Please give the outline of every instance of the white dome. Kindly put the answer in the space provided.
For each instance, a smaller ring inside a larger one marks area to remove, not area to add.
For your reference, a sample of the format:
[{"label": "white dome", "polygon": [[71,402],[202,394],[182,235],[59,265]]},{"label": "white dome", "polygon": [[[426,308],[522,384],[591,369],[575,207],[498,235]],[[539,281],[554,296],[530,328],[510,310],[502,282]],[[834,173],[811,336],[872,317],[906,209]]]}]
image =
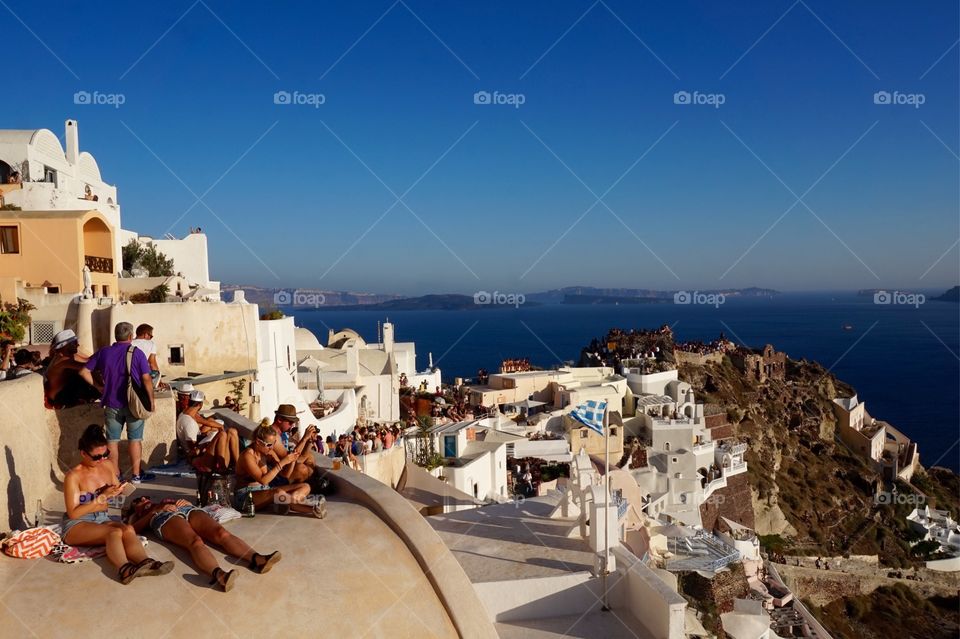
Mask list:
[{"label": "white dome", "polygon": [[300,327],[295,327],[295,343],[297,351],[323,350],[323,347],[315,335],[308,329]]}]

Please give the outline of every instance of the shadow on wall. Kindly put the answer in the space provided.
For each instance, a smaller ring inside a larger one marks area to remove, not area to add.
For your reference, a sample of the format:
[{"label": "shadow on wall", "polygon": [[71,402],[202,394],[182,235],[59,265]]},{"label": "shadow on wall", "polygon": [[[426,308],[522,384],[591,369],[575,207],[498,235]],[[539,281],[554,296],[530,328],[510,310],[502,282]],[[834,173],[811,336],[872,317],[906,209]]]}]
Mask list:
[{"label": "shadow on wall", "polygon": [[[95,403],[54,411],[58,438],[56,453],[58,466],[64,474],[81,461],[77,443],[86,427],[92,424],[104,425],[103,409],[100,404]],[[151,433],[152,420],[160,418],[155,416],[147,420],[145,427],[144,452],[149,452],[149,456],[142,459],[145,467],[164,465],[170,455],[172,461],[173,452],[170,443],[165,441],[153,441],[157,436],[157,432]],[[119,447],[119,464],[122,472],[129,471],[128,441],[125,428]]]},{"label": "shadow on wall", "polygon": [[7,489],[8,530],[23,530],[29,527],[26,521],[25,515],[26,507],[21,478],[16,474],[15,462],[12,449],[5,445],[5,456],[9,478]]}]

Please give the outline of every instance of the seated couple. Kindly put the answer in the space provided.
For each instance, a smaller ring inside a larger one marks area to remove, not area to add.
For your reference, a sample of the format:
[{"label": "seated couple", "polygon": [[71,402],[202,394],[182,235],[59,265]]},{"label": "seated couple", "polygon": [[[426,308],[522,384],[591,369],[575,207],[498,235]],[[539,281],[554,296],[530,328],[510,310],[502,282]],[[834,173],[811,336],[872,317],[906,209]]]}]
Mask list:
[{"label": "seated couple", "polygon": [[194,390],[190,392],[188,401],[177,419],[176,426],[176,434],[179,442],[192,466],[203,472],[225,472],[235,467],[239,457],[239,436],[236,429],[227,427],[220,421],[199,415],[206,397],[202,391]]},{"label": "seated couple", "polygon": [[[261,425],[254,431],[253,442],[241,455],[237,468],[237,487],[234,497],[235,508],[242,510],[248,497],[252,500],[255,509],[259,511],[273,508],[282,513],[291,511],[323,519],[326,515],[326,503],[323,495],[310,495],[310,484],[296,478],[303,477],[303,473],[313,467],[299,462],[301,453],[296,451],[278,454],[277,448],[280,443],[280,438],[273,425]],[[309,479],[312,474],[310,469],[305,479]]]},{"label": "seated couple", "polygon": [[189,550],[197,567],[211,578],[211,582],[227,592],[232,587],[236,577],[235,571],[223,571],[203,542],[217,544],[228,554],[248,563],[251,570],[261,574],[269,571],[280,558],[279,552],[263,555],[255,552],[242,540],[228,532],[206,513],[183,500],[170,503],[155,503],[148,497],[136,498],[125,513],[127,523],[115,522],[108,517],[108,500],[122,495],[127,484],[118,484],[116,467],[111,459],[104,430],[100,425],[89,425],[79,440],[81,462],[67,473],[64,479],[65,512],[61,534],[64,543],[76,546],[105,546],[108,560],[117,568],[121,583],[128,584],[137,577],[168,574],[174,567],[173,561],[160,562],[147,556],[137,534],[149,528],[156,536]]},{"label": "seated couple", "polygon": [[275,412],[274,422],[270,426],[276,435],[273,452],[280,461],[291,454],[297,455],[295,464],[287,465],[281,473],[281,477],[292,483],[309,482],[314,478],[317,468],[312,451],[322,449],[323,445],[318,436],[316,425],[311,425],[306,428],[302,436],[298,436],[300,420],[295,407],[289,404],[281,404]]}]

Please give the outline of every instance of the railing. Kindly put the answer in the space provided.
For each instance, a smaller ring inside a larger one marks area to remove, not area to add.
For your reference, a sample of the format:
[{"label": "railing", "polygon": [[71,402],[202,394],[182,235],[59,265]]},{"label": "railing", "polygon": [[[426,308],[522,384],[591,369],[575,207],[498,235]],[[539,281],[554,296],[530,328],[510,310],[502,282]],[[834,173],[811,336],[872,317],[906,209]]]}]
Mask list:
[{"label": "railing", "polygon": [[113,273],[113,259],[104,257],[93,256],[85,255],[85,265],[89,268],[91,272],[104,273]]},{"label": "railing", "polygon": [[729,564],[740,560],[740,553],[736,549],[731,547],[718,537],[706,531],[698,530],[696,536],[707,546],[713,547],[715,551],[725,553],[725,554],[708,563],[707,570],[716,571]]}]

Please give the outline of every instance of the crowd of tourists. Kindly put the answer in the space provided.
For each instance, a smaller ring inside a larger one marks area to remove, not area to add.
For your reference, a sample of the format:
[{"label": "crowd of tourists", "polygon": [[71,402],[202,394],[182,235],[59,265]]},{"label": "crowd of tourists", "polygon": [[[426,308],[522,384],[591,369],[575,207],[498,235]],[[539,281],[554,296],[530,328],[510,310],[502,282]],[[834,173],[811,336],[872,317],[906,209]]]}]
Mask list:
[{"label": "crowd of tourists", "polygon": [[[127,584],[137,578],[170,573],[174,563],[148,557],[137,535],[148,534],[187,550],[194,565],[224,592],[232,589],[238,571],[220,567],[207,545],[213,545],[259,574],[267,572],[280,558],[280,553],[257,554],[245,541],[225,530],[208,511],[184,499],[157,499],[143,494],[131,495],[156,476],[145,471],[141,450],[150,415],[155,409],[155,392],[169,388],[161,380],[151,326],[119,322],[114,329],[114,343],[86,357],[80,355],[78,336],[71,330],[60,331],[53,338],[48,359],[39,362],[39,355],[4,343],[0,350],[3,378],[16,379],[34,373],[42,374],[46,407],[60,409],[98,401],[103,411],[103,424],[90,424],[78,441],[80,462],[66,473],[63,484],[65,509],[60,530],[60,542],[70,547],[103,547],[121,582]],[[325,444],[314,425],[300,429],[300,417],[292,404],[279,405],[272,420],[265,420],[246,438],[213,414],[204,415],[205,393],[185,383],[176,389],[176,444],[179,455],[198,477],[231,478],[233,508],[248,515],[261,511],[324,518],[327,512],[324,494],[331,485],[317,465],[313,452],[340,458],[357,467],[357,458],[398,445],[399,428],[380,425],[359,428]],[[126,433],[130,472],[125,478],[120,467],[119,444]],[[238,400],[228,395],[219,406],[238,410]],[[122,506],[121,520],[108,516],[110,506]]]}]

